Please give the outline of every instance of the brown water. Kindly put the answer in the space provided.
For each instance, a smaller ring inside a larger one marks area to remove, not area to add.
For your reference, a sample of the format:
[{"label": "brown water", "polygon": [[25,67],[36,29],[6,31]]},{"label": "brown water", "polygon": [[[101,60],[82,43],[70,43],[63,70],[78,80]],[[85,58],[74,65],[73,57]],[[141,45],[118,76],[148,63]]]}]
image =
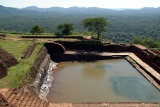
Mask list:
[{"label": "brown water", "polygon": [[51,102],[77,103],[92,102],[160,102],[160,91],[157,89],[146,79],[135,69],[124,59],[113,59],[111,60],[104,60],[93,62],[86,62],[82,63],[78,62],[71,62],[63,63],[59,64],[59,68],[54,74],[54,78],[55,78],[51,88],[50,87],[50,92],[47,96],[48,101]]}]

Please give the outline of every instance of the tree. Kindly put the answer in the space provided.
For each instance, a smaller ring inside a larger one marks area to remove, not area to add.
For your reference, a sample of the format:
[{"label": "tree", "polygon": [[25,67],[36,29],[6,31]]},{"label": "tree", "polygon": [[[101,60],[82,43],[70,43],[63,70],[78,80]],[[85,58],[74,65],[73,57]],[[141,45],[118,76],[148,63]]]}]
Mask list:
[{"label": "tree", "polygon": [[73,24],[69,23],[66,23],[58,25],[57,29],[59,30],[61,35],[68,35],[72,34],[72,33],[74,29]]},{"label": "tree", "polygon": [[45,29],[40,27],[39,25],[34,25],[36,26],[33,26],[30,32],[33,34],[39,34],[44,33]]},{"label": "tree", "polygon": [[106,18],[102,17],[97,17],[95,18],[87,18],[82,21],[82,23],[84,26],[86,28],[90,31],[92,31],[96,33],[98,35],[97,40],[99,40],[101,33],[106,31],[106,27],[110,24],[109,23]]}]

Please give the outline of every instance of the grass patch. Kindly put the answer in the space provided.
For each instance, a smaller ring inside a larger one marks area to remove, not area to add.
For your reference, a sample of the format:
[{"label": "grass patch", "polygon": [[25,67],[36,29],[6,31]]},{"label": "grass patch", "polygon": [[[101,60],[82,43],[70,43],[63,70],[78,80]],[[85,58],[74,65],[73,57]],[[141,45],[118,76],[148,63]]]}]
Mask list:
[{"label": "grass patch", "polygon": [[21,57],[23,53],[32,42],[30,41],[20,41],[6,40],[1,40],[0,38],[0,46],[8,52],[12,54],[17,60]]},{"label": "grass patch", "polygon": [[6,33],[6,36],[9,37],[16,38],[20,38],[22,36],[48,36],[53,37],[51,36],[55,37],[56,35],[49,33],[40,34],[34,35],[28,33],[26,34],[18,34],[10,33]]},{"label": "grass patch", "polygon": [[[22,79],[26,73],[32,66],[36,58],[36,56],[38,52],[43,45],[42,44],[38,44],[30,57],[31,58],[26,59],[22,59],[18,65],[11,67],[8,69],[8,75],[4,78],[0,80],[0,88],[18,88],[20,84]],[[4,40],[0,40],[0,44],[2,47],[4,49],[9,52],[13,54],[16,58],[17,59],[22,56],[23,52],[27,49],[28,45],[32,43],[31,41],[18,41]]]}]

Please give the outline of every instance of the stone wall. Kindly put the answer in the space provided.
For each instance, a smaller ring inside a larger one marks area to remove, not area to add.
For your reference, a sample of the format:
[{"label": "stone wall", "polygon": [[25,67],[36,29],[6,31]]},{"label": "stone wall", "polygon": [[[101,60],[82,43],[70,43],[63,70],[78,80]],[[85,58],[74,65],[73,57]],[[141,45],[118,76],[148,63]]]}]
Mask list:
[{"label": "stone wall", "polygon": [[50,55],[46,55],[45,59],[44,60],[40,66],[40,68],[38,72],[36,78],[34,75],[35,79],[34,83],[29,85],[26,87],[28,92],[33,95],[39,97],[40,90],[43,84],[44,78],[46,77],[48,69],[49,69],[49,67],[51,60]]},{"label": "stone wall", "polygon": [[21,87],[27,84],[30,84],[34,82],[36,78],[39,71],[40,71],[40,67],[46,56],[48,52],[46,48],[44,47],[42,47],[39,51],[33,65],[27,72],[26,74],[23,78],[21,82]]},{"label": "stone wall", "polygon": [[65,47],[66,50],[79,50],[90,51],[94,51],[111,52],[133,52],[135,54],[142,60],[149,65],[154,69],[160,73],[160,56],[159,51],[155,50],[152,50],[152,51],[141,45],[133,45],[129,46],[129,45],[116,44],[106,45],[107,46],[101,45],[95,45],[79,42],[74,42],[62,41],[57,42],[61,44]]},{"label": "stone wall", "polygon": [[140,45],[131,45],[130,48],[131,51],[135,54],[142,60],[149,65],[158,72],[160,73],[160,55],[154,53],[148,49]]},{"label": "stone wall", "polygon": [[90,44],[79,42],[74,42],[62,41],[58,41],[58,43],[62,44],[65,48],[67,50],[78,50],[93,51],[129,51],[129,46],[125,45],[121,45],[115,44],[105,46],[103,45],[96,45]]},{"label": "stone wall", "polygon": [[55,59],[59,58],[57,59],[62,58],[63,58],[64,52],[65,54],[65,49],[63,45],[58,43],[52,42],[54,43],[45,43],[45,45],[44,45],[48,51],[48,52],[51,56],[51,59],[55,58],[53,59]]},{"label": "stone wall", "polygon": [[54,57],[58,57],[56,56],[58,53],[59,57],[63,56],[65,50],[63,46],[60,44],[54,43],[54,42],[52,43],[46,43],[39,51],[36,58],[34,63],[32,67],[28,70],[26,74],[23,78],[21,82],[21,86],[19,87],[23,87],[24,85],[24,90],[28,91],[29,93],[38,97],[39,95],[40,90],[43,83],[44,78],[46,77],[47,73],[51,60],[51,59],[50,55],[46,55],[49,53],[54,55]]}]

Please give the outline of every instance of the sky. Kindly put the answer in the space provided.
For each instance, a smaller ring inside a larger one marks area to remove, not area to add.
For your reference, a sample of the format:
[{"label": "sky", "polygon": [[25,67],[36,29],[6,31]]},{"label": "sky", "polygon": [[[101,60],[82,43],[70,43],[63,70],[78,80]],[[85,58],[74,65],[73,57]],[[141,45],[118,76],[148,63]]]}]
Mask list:
[{"label": "sky", "polygon": [[22,8],[29,6],[35,6],[43,8],[54,7],[66,7],[64,8],[76,6],[79,7],[92,7],[109,8],[135,8],[152,7],[160,7],[160,0],[0,0],[0,5],[2,5],[7,7],[11,7]]}]

